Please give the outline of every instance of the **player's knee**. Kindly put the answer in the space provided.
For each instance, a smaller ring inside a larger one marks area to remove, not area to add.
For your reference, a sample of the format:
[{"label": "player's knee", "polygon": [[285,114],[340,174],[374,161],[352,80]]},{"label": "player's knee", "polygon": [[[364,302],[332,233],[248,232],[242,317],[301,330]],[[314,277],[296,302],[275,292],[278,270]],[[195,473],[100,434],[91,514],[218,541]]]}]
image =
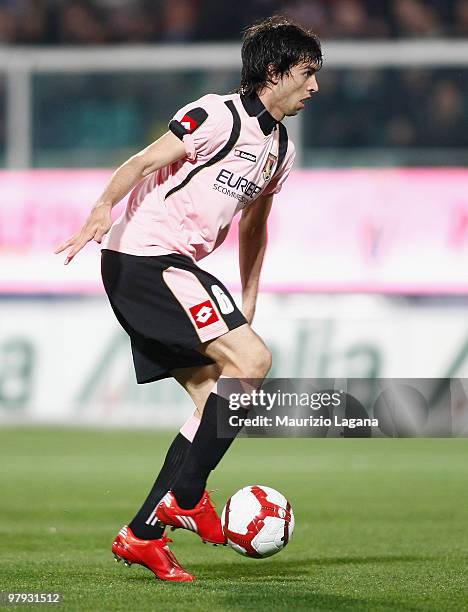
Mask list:
[{"label": "player's knee", "polygon": [[267,375],[271,367],[272,363],[272,354],[268,347],[262,344],[261,349],[257,357],[257,361],[256,366],[259,372],[259,377],[263,378]]},{"label": "player's knee", "polygon": [[236,371],[235,375],[239,378],[264,378],[267,374],[271,367],[272,361],[272,356],[270,351],[263,343],[259,342],[255,347],[251,347],[247,354],[243,354],[234,359],[232,365]]}]

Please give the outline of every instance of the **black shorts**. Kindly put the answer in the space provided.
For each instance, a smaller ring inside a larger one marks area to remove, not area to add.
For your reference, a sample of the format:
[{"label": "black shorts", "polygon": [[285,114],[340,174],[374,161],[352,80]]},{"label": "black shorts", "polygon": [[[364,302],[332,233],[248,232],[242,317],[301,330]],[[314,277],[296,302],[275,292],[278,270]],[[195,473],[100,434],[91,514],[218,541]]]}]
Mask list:
[{"label": "black shorts", "polygon": [[178,254],[158,256],[136,256],[105,249],[102,252],[102,276],[105,289],[118,320],[130,337],[137,382],[146,383],[169,377],[173,369],[210,364],[214,362],[196,350],[201,344],[218,337],[246,323],[246,319],[237,307],[227,289],[212,275],[201,269],[188,257]]}]

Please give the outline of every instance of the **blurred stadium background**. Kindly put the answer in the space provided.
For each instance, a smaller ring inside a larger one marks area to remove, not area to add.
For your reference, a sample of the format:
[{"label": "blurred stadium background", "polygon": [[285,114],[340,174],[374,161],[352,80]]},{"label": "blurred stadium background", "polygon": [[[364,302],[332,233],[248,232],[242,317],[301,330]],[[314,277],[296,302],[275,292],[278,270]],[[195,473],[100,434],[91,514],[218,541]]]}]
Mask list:
[{"label": "blurred stadium background", "polygon": [[[255,327],[274,351],[274,377],[468,377],[468,124],[468,0],[339,0],[222,2],[211,0],[134,1],[130,0],[3,0],[0,4],[0,311],[0,422],[168,426],[180,424],[191,405],[172,382],[136,387],[128,343],[113,317],[100,285],[98,247],[92,244],[66,269],[53,247],[79,228],[113,168],[164,132],[175,110],[208,91],[226,93],[237,86],[239,75],[240,31],[253,21],[279,11],[314,29],[323,38],[325,63],[319,78],[321,90],[302,115],[287,122],[298,151],[297,168],[275,203],[270,226],[270,244]],[[234,226],[226,246],[201,264],[238,290],[236,230]],[[468,432],[467,401],[462,396],[453,415],[454,433]]]},{"label": "blurred stadium background", "polygon": [[[0,591],[62,593],[66,610],[247,610],[466,611],[467,440],[238,440],[210,481],[219,508],[228,495],[250,482],[262,482],[281,490],[292,502],[297,520],[295,536],[284,552],[270,560],[251,563],[227,549],[202,547],[193,534],[177,532],[173,546],[177,556],[199,579],[189,590],[157,582],[141,567],[126,572],[111,562],[109,545],[117,529],[134,514],[170,442],[173,431],[191,410],[189,401],[173,382],[136,386],[128,342],[115,320],[101,288],[98,245],[89,245],[68,268],[52,253],[56,245],[79,228],[114,167],[161,134],[177,108],[208,91],[226,93],[238,84],[240,31],[254,20],[276,12],[287,13],[317,31],[324,41],[325,66],[319,75],[320,93],[300,116],[287,123],[299,153],[296,169],[274,204],[269,231],[269,242],[255,327],[274,351],[273,377],[459,377],[455,401],[438,434],[461,436],[468,434],[468,276],[468,0],[338,0],[221,2],[217,0],[0,0],[0,416],[1,562]],[[236,227],[224,246],[202,264],[238,291]],[[406,433],[427,434],[425,419],[405,419]]]}]

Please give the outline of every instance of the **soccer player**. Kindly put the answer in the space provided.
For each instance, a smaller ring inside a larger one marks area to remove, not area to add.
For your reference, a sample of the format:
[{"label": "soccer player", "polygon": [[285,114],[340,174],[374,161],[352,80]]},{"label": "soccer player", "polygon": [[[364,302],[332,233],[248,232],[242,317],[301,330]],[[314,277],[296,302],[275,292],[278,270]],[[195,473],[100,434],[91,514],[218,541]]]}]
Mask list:
[{"label": "soccer player", "polygon": [[[130,337],[137,382],[142,384],[173,376],[188,392],[197,408],[170,446],[163,466],[147,498],[131,522],[122,528],[111,546],[117,559],[146,566],[160,579],[189,582],[195,578],[181,567],[168,546],[169,539],[164,535],[164,525],[193,530],[206,542],[225,544],[221,523],[205,487],[210,472],[216,468],[235,437],[217,438],[217,414],[229,411],[227,399],[218,393],[217,381],[222,377],[264,379],[271,365],[271,353],[251,327],[267,239],[266,226],[274,194],[279,192],[293,165],[294,147],[281,120],[297,114],[317,89],[316,74],[323,60],[317,36],[282,17],[272,17],[247,29],[243,38],[240,93],[225,95],[208,94],[180,109],[169,123],[169,132],[118,168],[80,231],[57,248],[57,253],[67,250],[66,265],[92,239],[102,244],[102,280],[115,315]],[[239,260],[242,289],[242,313],[222,282],[195,264],[223,243],[234,216],[241,210],[242,214],[239,226]],[[112,224],[111,209],[131,191],[125,212]]]}]

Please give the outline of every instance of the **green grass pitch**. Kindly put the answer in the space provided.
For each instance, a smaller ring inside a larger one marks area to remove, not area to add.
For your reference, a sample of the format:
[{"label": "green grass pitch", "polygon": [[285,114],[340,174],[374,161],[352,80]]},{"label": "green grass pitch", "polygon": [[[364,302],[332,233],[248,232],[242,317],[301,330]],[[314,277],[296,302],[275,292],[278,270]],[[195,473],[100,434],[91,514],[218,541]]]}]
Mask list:
[{"label": "green grass pitch", "polygon": [[228,495],[247,484],[266,484],[278,489],[290,499],[296,515],[296,531],[286,550],[267,560],[244,559],[229,548],[204,546],[194,533],[176,531],[173,548],[182,563],[198,577],[195,584],[174,584],[157,581],[149,571],[139,566],[126,567],[113,561],[109,544],[121,525],[129,520],[148,489],[172,437],[171,433],[37,428],[4,428],[0,433],[1,463],[1,501],[0,590],[11,592],[62,592],[62,610],[188,611],[289,610],[434,610],[468,610],[468,439],[358,440],[320,439],[258,440],[238,439],[209,483],[220,511]]}]

